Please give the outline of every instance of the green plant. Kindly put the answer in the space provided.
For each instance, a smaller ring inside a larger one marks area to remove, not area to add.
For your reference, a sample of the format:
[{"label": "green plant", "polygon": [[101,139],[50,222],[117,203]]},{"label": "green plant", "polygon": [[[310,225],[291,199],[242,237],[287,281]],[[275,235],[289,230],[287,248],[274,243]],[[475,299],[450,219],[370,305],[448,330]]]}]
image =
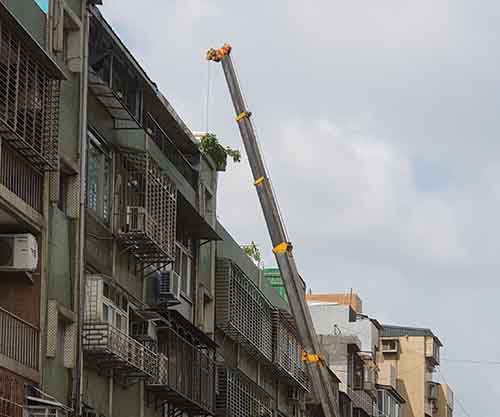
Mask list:
[{"label": "green plant", "polygon": [[252,240],[251,244],[242,246],[243,250],[244,250],[245,254],[254,260],[259,264],[261,260],[261,256],[260,251],[256,245]]},{"label": "green plant", "polygon": [[234,162],[241,162],[241,154],[239,150],[224,146],[220,144],[217,138],[214,134],[206,134],[201,138],[199,146],[200,151],[205,154],[211,157],[215,164],[218,170],[224,170],[226,166],[228,156],[232,158]]}]

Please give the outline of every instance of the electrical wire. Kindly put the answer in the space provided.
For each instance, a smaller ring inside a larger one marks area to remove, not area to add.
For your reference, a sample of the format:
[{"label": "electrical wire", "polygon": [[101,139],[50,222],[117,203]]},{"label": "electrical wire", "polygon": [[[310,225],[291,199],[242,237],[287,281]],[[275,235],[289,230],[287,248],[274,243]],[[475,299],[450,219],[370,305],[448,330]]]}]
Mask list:
[{"label": "electrical wire", "polygon": [[[471,414],[466,410],[464,405],[463,403],[458,397],[454,391],[454,397],[452,397],[456,400],[462,411],[467,417],[471,417]],[[438,367],[438,372],[440,375],[445,384],[449,386],[447,380],[441,370]]]},{"label": "electrical wire", "polygon": [[462,359],[441,358],[442,361],[458,363],[465,363],[481,365],[500,365],[500,361],[494,360],[482,360]]}]

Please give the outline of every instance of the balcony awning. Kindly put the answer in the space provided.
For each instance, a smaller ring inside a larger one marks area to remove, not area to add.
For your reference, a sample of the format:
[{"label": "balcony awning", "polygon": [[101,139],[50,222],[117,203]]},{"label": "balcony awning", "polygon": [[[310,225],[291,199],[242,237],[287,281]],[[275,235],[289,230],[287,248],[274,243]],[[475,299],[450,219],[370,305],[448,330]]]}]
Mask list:
[{"label": "balcony awning", "polygon": [[67,79],[66,75],[52,58],[45,50],[31,35],[20,22],[0,0],[0,18],[15,29],[20,38],[33,54],[37,58],[41,61],[54,79],[63,80]]},{"label": "balcony awning", "polygon": [[178,226],[181,232],[191,237],[198,239],[204,239],[212,241],[223,240],[221,236],[216,231],[184,197],[179,191],[177,199],[177,210]]}]

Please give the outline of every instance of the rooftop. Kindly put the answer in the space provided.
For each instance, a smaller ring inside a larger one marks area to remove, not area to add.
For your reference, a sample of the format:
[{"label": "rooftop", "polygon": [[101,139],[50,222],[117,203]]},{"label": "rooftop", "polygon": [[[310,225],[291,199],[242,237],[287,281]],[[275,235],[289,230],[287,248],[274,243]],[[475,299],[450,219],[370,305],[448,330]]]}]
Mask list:
[{"label": "rooftop", "polygon": [[433,337],[437,341],[440,346],[442,346],[442,344],[438,337],[434,335],[434,334],[430,329],[426,328],[409,327],[405,326],[387,325],[382,325],[381,337],[394,337],[415,336],[419,336],[426,337],[424,336]]}]

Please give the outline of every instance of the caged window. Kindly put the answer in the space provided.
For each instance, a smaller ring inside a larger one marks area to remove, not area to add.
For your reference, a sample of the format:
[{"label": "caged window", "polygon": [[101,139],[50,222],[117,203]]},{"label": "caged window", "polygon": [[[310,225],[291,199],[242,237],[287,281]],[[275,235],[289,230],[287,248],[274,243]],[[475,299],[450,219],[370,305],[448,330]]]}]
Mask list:
[{"label": "caged window", "polygon": [[88,155],[87,190],[87,207],[91,210],[102,220],[109,225],[111,216],[111,157],[110,153],[105,147],[93,134],[89,132]]}]

